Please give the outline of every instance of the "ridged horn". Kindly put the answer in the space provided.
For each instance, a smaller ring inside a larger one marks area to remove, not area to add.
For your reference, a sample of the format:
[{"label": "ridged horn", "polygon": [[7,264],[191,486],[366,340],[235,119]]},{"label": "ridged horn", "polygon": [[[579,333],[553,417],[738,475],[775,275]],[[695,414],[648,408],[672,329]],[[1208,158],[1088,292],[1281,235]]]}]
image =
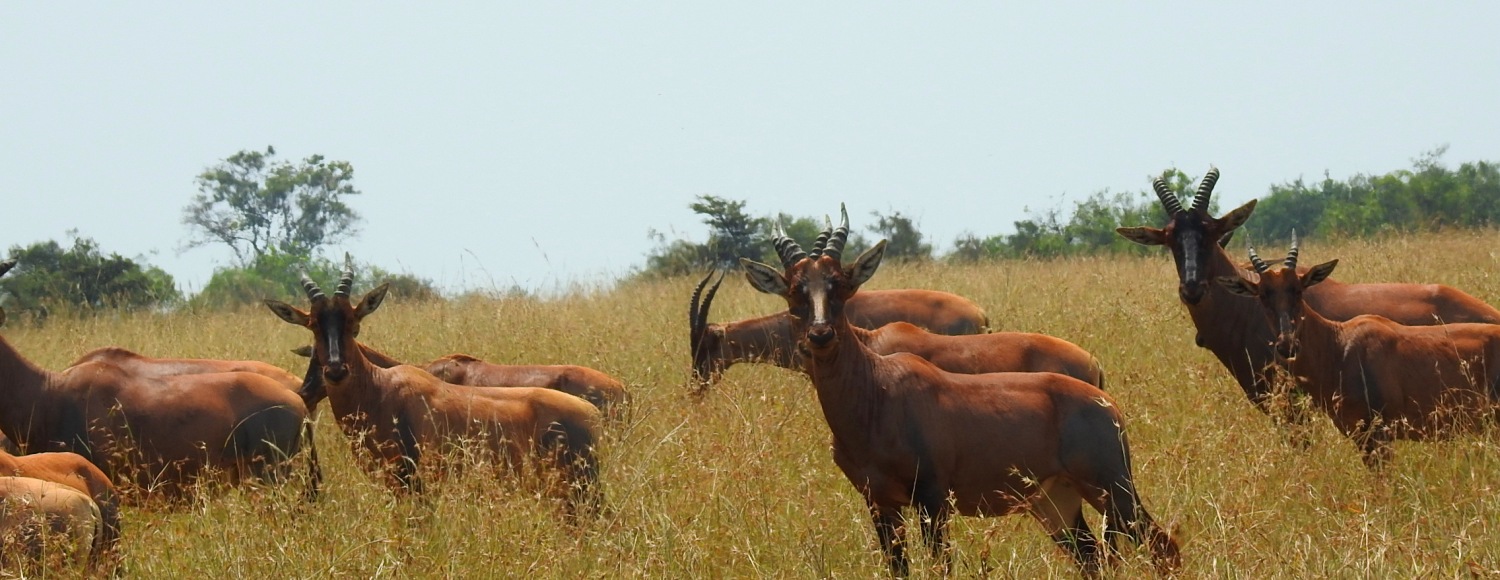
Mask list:
[{"label": "ridged horn", "polygon": [[1291,233],[1291,243],[1289,252],[1285,261],[1285,266],[1287,269],[1295,271],[1299,250],[1298,239],[1294,228]]},{"label": "ridged horn", "polygon": [[323,292],[310,277],[305,270],[299,272],[301,283],[307,295],[311,301],[316,302],[323,300],[327,298]]},{"label": "ridged horn", "polygon": [[352,257],[346,251],[345,258],[345,266],[334,295],[336,297],[341,297],[348,298],[352,287],[353,277],[353,270]]},{"label": "ridged horn", "polygon": [[1180,202],[1176,194],[1172,192],[1164,180],[1159,177],[1153,180],[1153,187],[1169,217],[1173,217],[1183,212]]},{"label": "ridged horn", "polygon": [[788,236],[786,234],[781,225],[777,223],[774,230],[772,242],[783,265],[783,267],[788,269],[801,260],[807,257],[807,253],[802,250],[797,242]]},{"label": "ridged horn", "polygon": [[825,216],[826,227],[818,236],[814,243],[810,256],[816,259],[822,256],[832,233],[833,228],[830,220]]},{"label": "ridged horn", "polygon": [[1193,211],[1197,210],[1208,211],[1210,198],[1214,187],[1219,177],[1219,170],[1212,166],[1201,182],[1196,195],[1193,201],[1192,206],[1189,210]]},{"label": "ridged horn", "polygon": [[825,250],[824,254],[834,259],[837,262],[841,261],[841,254],[848,237],[849,231],[848,215],[845,204],[841,203],[841,222],[839,227],[834,230],[828,246]]},{"label": "ridged horn", "polygon": [[1247,244],[1248,254],[1252,265],[1257,273],[1264,273],[1268,271],[1269,267],[1257,254],[1253,246]]}]

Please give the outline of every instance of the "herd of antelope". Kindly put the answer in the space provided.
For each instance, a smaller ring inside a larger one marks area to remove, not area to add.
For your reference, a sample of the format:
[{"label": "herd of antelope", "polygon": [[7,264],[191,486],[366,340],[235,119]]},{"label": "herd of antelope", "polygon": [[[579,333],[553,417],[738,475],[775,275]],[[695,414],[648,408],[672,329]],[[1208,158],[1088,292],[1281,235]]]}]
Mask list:
[{"label": "herd of antelope", "polygon": [[[605,507],[596,444],[630,399],[621,381],[587,367],[498,365],[455,353],[420,366],[404,364],[357,340],[363,322],[385,302],[387,285],[352,298],[353,270],[348,261],[331,297],[304,274],[308,307],[266,300],[275,316],[311,332],[311,345],[297,350],[311,360],[303,377],[259,361],[152,358],[117,347],[100,347],[57,373],[37,367],[0,336],[0,430],[22,453],[0,452],[0,549],[7,558],[36,558],[46,542],[68,549],[97,572],[119,565],[120,503],[181,500],[207,478],[232,483],[281,481],[302,461],[307,470],[305,498],[315,502],[322,479],[310,421],[325,398],[364,471],[399,494],[423,493],[423,482],[457,469],[491,469],[539,483],[575,524]],[[808,375],[833,438],[834,462],[867,502],[881,550],[893,574],[908,573],[906,529],[916,527],[936,560],[952,566],[945,533],[950,516],[1028,513],[1091,576],[1113,561],[1122,539],[1141,545],[1163,574],[1181,567],[1178,543],[1149,515],[1135,482],[1124,414],[1105,386],[1104,366],[1091,353],[1059,337],[1019,332],[991,332],[984,310],[958,295],[928,290],[861,291],[883,261],[884,240],[844,264],[849,218],[842,211],[840,226],[826,228],[807,252],[778,229],[773,240],[780,266],[740,260],[752,288],[785,299],[786,311],[737,322],[709,323],[710,307],[725,275],[709,273],[692,290],[689,313],[691,378],[702,390],[736,362],[770,363]],[[1118,228],[1123,238],[1170,249],[1179,277],[1178,296],[1196,327],[1196,344],[1213,352],[1257,407],[1280,422],[1309,419],[1272,403],[1280,393],[1304,395],[1357,445],[1366,464],[1375,469],[1390,458],[1390,440],[1441,437],[1487,425],[1500,395],[1500,311],[1460,291],[1441,285],[1339,283],[1329,278],[1337,260],[1299,269],[1296,235],[1282,267],[1274,269],[1250,249],[1248,269],[1230,257],[1223,244],[1253,214],[1254,200],[1216,219],[1207,212],[1218,172],[1212,169],[1186,208],[1160,178],[1152,184],[1170,220],[1164,227]],[[1089,529],[1085,503],[1104,515],[1101,537]],[[16,265],[0,261],[0,276]]]}]

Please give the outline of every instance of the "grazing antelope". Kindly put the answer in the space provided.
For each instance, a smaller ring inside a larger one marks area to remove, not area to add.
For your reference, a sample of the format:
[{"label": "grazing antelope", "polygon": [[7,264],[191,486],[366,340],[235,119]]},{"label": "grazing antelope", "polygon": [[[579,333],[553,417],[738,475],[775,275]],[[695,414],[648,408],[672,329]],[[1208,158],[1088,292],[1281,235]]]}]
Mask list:
[{"label": "grazing antelope", "polygon": [[[869,330],[851,320],[855,336],[878,354],[906,352],[921,356],[945,371],[966,374],[993,372],[1055,372],[1071,376],[1103,388],[1103,370],[1096,358],[1080,347],[1062,339],[1042,334],[1011,332],[980,334],[946,335],[929,332],[914,324],[897,320]],[[709,308],[723,279],[723,275],[703,292],[712,272],[696,286],[690,308],[691,348],[693,356],[693,376],[702,389],[717,380],[728,367],[738,362],[767,361],[787,369],[804,370],[800,357],[796,357],[790,317],[786,312],[764,317],[722,324],[707,323]],[[849,305],[865,294],[855,294]]]},{"label": "grazing antelope", "polygon": [[1500,391],[1500,325],[1460,323],[1437,326],[1406,326],[1380,316],[1366,314],[1342,322],[1325,318],[1306,298],[1311,287],[1325,282],[1338,260],[1323,263],[1299,273],[1296,266],[1298,250],[1295,234],[1283,268],[1273,271],[1250,249],[1250,258],[1260,279],[1255,283],[1240,275],[1217,277],[1218,284],[1238,295],[1255,299],[1268,325],[1275,330],[1274,349],[1293,377],[1342,432],[1360,447],[1365,463],[1374,468],[1391,457],[1390,440],[1447,436],[1451,432],[1479,427],[1493,414]]},{"label": "grazing antelope", "polygon": [[22,569],[45,564],[42,557],[49,552],[77,558],[90,554],[103,527],[100,509],[90,497],[67,485],[29,477],[0,476],[0,561],[7,567],[19,564]]},{"label": "grazing antelope", "polygon": [[97,507],[101,526],[89,553],[91,562],[96,566],[106,565],[107,561],[118,556],[117,547],[121,529],[118,497],[115,487],[100,469],[81,456],[74,453],[62,452],[39,453],[17,456],[0,450],[0,477],[22,477],[42,480],[66,486],[88,496]]},{"label": "grazing antelope", "polygon": [[397,491],[421,492],[420,468],[456,451],[469,450],[518,466],[534,455],[558,468],[568,486],[567,507],[574,514],[580,502],[590,509],[598,504],[597,463],[593,448],[600,424],[600,411],[582,399],[549,389],[467,387],[445,383],[419,367],[400,365],[384,368],[374,365],[356,343],[362,320],[381,306],[389,286],[383,284],[367,293],[356,305],[348,297],[354,273],[346,257],[346,269],[331,299],[304,275],[302,281],[312,306],[308,312],[272,299],[265,303],[282,320],[313,332],[314,349],[309,376],[318,371],[339,426],[364,453],[365,467]]},{"label": "grazing antelope", "polygon": [[[420,367],[444,382],[458,385],[486,387],[528,387],[552,389],[585,399],[608,416],[617,416],[623,406],[628,404],[629,395],[622,383],[610,375],[588,367],[572,365],[505,365],[487,362],[466,354],[448,354]],[[382,368],[389,368],[403,363],[363,343],[358,343],[358,347],[369,361]],[[319,401],[327,395],[320,383],[312,383],[302,389]],[[298,347],[292,351],[301,356],[312,357],[312,346]],[[315,409],[316,402],[307,398],[310,409]]]},{"label": "grazing antelope", "polygon": [[[117,346],[100,347],[84,354],[69,365],[70,367],[92,362],[111,364],[135,375],[159,378],[175,376],[232,372],[247,372],[263,375],[276,381],[293,393],[301,393],[303,381],[291,373],[277,366],[260,361],[241,360],[163,358],[148,357]],[[306,496],[309,501],[316,499],[323,478],[315,444],[312,421],[308,421],[304,426],[302,437],[307,447],[309,468]],[[304,404],[310,417],[315,417],[315,405],[304,398]]]},{"label": "grazing antelope", "polygon": [[[299,451],[306,408],[299,397],[274,380],[258,374],[241,372],[155,377],[137,375],[107,362],[86,362],[55,373],[35,366],[0,336],[0,431],[26,451],[71,451],[85,457],[115,482],[130,481],[144,490],[176,499],[207,470],[223,471],[231,482],[277,476],[285,470],[288,459]],[[0,263],[0,276],[14,266],[14,260]]]},{"label": "grazing antelope", "polygon": [[[1177,197],[1160,177],[1153,181],[1153,187],[1170,220],[1164,228],[1123,227],[1116,230],[1120,236],[1145,246],[1162,245],[1170,248],[1179,276],[1178,295],[1197,329],[1196,344],[1211,351],[1231,373],[1248,397],[1260,410],[1280,420],[1300,421],[1303,417],[1278,417],[1271,403],[1275,359],[1270,345],[1274,338],[1257,305],[1210,281],[1244,272],[1215,241],[1224,240],[1249,219],[1257,202],[1253,200],[1217,219],[1207,214],[1211,196],[1220,172],[1212,167],[1201,183],[1190,206],[1184,210]],[[1437,284],[1345,284],[1329,279],[1308,291],[1305,297],[1310,307],[1331,320],[1347,320],[1362,314],[1377,314],[1402,324],[1415,326],[1463,322],[1500,323],[1500,311],[1459,290]]]},{"label": "grazing antelope", "polygon": [[875,272],[887,243],[883,240],[844,268],[839,261],[848,230],[846,216],[825,246],[818,243],[809,256],[791,240],[777,240],[784,270],[742,258],[750,284],[760,291],[784,298],[793,317],[793,334],[807,351],[808,367],[825,419],[833,433],[834,461],[867,501],[883,551],[893,572],[908,573],[901,508],[913,506],[934,554],[952,568],[945,537],[950,511],[975,517],[1027,512],[1037,518],[1058,545],[1068,550],[1087,573],[1099,571],[1102,548],[1089,529],[1081,507],[1087,502],[1106,515],[1105,535],[1113,544],[1122,534],[1146,545],[1160,571],[1173,570],[1181,563],[1177,545],[1170,535],[1155,524],[1140,503],[1132,474],[1122,414],[1107,393],[1082,381],[1054,373],[999,373],[972,375],[949,373],[910,353],[879,355],[858,339],[843,307]]}]

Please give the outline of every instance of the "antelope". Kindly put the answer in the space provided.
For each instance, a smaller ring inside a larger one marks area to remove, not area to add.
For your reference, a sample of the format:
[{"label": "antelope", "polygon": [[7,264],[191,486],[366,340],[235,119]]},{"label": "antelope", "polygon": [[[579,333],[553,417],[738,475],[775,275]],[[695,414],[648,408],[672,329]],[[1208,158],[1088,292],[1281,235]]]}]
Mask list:
[{"label": "antelope", "polygon": [[[628,403],[629,395],[622,383],[610,375],[588,367],[569,365],[505,365],[487,362],[469,355],[456,353],[443,356],[420,367],[446,383],[468,386],[493,387],[531,387],[552,389],[585,399],[609,416],[616,416],[622,406]],[[358,343],[358,347],[369,361],[382,368],[389,368],[403,363],[363,343]],[[309,383],[303,390],[318,401],[327,396],[325,390],[319,383]],[[296,355],[311,357],[313,347],[305,346],[292,350]],[[316,401],[307,398],[310,409],[315,409]]]},{"label": "antelope", "polygon": [[[1153,179],[1153,187],[1170,220],[1163,229],[1142,226],[1117,228],[1118,235],[1147,246],[1168,246],[1179,274],[1178,296],[1196,326],[1196,344],[1211,351],[1230,372],[1252,403],[1278,421],[1301,422],[1305,417],[1281,415],[1272,404],[1275,358],[1270,345],[1274,337],[1257,304],[1210,282],[1220,277],[1239,276],[1246,271],[1235,264],[1221,245],[1209,241],[1223,241],[1248,220],[1257,204],[1254,199],[1216,219],[1207,213],[1213,189],[1220,175],[1216,167],[1208,170],[1187,210],[1183,208],[1177,196],[1161,178]],[[1327,279],[1304,295],[1310,307],[1331,320],[1347,320],[1363,314],[1376,314],[1409,326],[1467,322],[1500,324],[1500,311],[1455,288],[1433,284],[1346,284]]]},{"label": "antelope", "polygon": [[[43,561],[44,554],[52,552],[75,557],[89,554],[92,547],[97,545],[96,537],[103,533],[100,509],[89,496],[63,484],[27,477],[0,476],[0,557],[7,569],[16,564],[25,569],[52,563]],[[19,558],[15,554],[16,549],[24,552]]]},{"label": "antelope", "polygon": [[[86,362],[55,373],[35,366],[0,336],[0,430],[25,451],[69,451],[81,455],[117,483],[126,481],[170,499],[178,497],[207,470],[222,471],[231,483],[280,476],[299,449],[306,407],[298,396],[274,380],[258,374],[241,372],[155,377],[138,375],[106,362]],[[16,264],[13,260],[0,263],[0,276]]]},{"label": "antelope", "polygon": [[1250,258],[1260,281],[1251,281],[1240,275],[1218,277],[1216,282],[1233,294],[1255,299],[1265,319],[1274,332],[1274,349],[1281,363],[1341,432],[1356,443],[1367,466],[1378,467],[1391,458],[1390,442],[1394,439],[1420,440],[1478,427],[1493,414],[1500,391],[1500,325],[1459,323],[1436,326],[1407,326],[1377,315],[1362,315],[1343,322],[1324,317],[1306,297],[1310,288],[1325,282],[1339,261],[1329,261],[1301,272],[1297,270],[1298,247],[1294,232],[1291,247],[1282,269],[1272,270],[1250,248]]},{"label": "antelope", "polygon": [[[303,381],[291,373],[277,366],[260,361],[248,360],[165,358],[148,357],[117,346],[106,346],[86,353],[71,363],[70,367],[92,362],[99,362],[113,365],[135,375],[162,378],[181,375],[208,374],[230,372],[247,372],[263,375],[276,381],[289,391],[300,394]],[[309,501],[316,500],[322,480],[322,474],[315,443],[312,421],[308,421],[304,426],[302,437],[306,443],[308,452],[308,487],[305,495]],[[309,417],[315,417],[315,404],[303,398]]]},{"label": "antelope", "polygon": [[280,319],[313,332],[314,350],[309,374],[319,373],[338,424],[365,457],[364,467],[398,493],[420,493],[424,489],[419,469],[454,451],[469,449],[518,466],[533,455],[559,469],[570,491],[565,499],[570,515],[582,501],[590,510],[598,504],[597,461],[592,447],[598,439],[600,412],[582,399],[549,389],[467,387],[446,383],[420,368],[403,364],[384,369],[372,363],[356,342],[362,320],[382,305],[389,286],[383,283],[352,304],[349,293],[353,278],[352,264],[346,256],[346,268],[331,299],[305,273],[301,278],[312,307],[307,312],[273,299],[264,302]]},{"label": "antelope", "polygon": [[62,485],[88,496],[97,507],[100,530],[93,538],[93,543],[89,553],[91,562],[96,566],[104,565],[106,560],[118,556],[117,547],[121,529],[118,497],[115,487],[100,469],[81,456],[74,453],[62,452],[39,453],[17,456],[0,450],[0,477],[25,477]]},{"label": "antelope", "polygon": [[1056,543],[1068,551],[1087,574],[1099,572],[1102,548],[1089,529],[1081,507],[1085,502],[1106,514],[1105,535],[1113,545],[1122,534],[1147,545],[1159,570],[1166,572],[1180,566],[1180,553],[1169,533],[1157,526],[1140,503],[1133,479],[1122,414],[1109,394],[1083,381],[1055,373],[996,373],[972,375],[949,373],[913,353],[878,354],[858,338],[844,307],[877,269],[887,242],[880,241],[845,268],[840,261],[848,229],[847,216],[825,245],[817,243],[809,256],[791,239],[777,240],[782,269],[741,258],[749,282],[756,290],[784,298],[792,317],[792,334],[807,353],[807,368],[833,439],[834,461],[867,502],[886,561],[896,575],[908,573],[901,509],[915,506],[922,531],[934,555],[952,570],[945,531],[950,515],[995,516],[1026,512],[1037,518]]},{"label": "antelope", "polygon": [[[879,354],[906,352],[921,356],[945,371],[966,374],[993,372],[1055,372],[1077,378],[1103,389],[1104,381],[1102,366],[1090,353],[1070,342],[1048,335],[1014,332],[997,332],[985,334],[946,335],[929,332],[910,322],[892,321],[871,330],[851,321],[855,337]],[[693,377],[702,388],[719,379],[728,367],[738,362],[767,361],[788,369],[803,371],[800,357],[795,357],[790,315],[785,312],[765,317],[721,324],[707,323],[709,309],[724,275],[703,291],[712,276],[712,272],[695,287],[690,307],[691,349],[693,356]],[[862,294],[855,294],[849,303],[853,305]]]}]

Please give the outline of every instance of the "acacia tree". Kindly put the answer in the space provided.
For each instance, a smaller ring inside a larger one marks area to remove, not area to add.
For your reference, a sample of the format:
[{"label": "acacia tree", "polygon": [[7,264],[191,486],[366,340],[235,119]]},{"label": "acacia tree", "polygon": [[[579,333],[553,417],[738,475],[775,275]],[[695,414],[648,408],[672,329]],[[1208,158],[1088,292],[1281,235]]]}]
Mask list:
[{"label": "acacia tree", "polygon": [[219,243],[230,247],[242,267],[248,267],[270,254],[276,253],[303,259],[309,258],[321,247],[335,243],[355,233],[359,216],[343,201],[343,197],[360,193],[353,185],[353,166],[346,161],[329,161],[320,155],[313,155],[298,163],[276,160],[274,147],[268,147],[264,152],[243,150],[207,169],[197,177],[198,193],[184,210],[182,221],[193,230],[194,235],[185,246],[190,248]]}]

